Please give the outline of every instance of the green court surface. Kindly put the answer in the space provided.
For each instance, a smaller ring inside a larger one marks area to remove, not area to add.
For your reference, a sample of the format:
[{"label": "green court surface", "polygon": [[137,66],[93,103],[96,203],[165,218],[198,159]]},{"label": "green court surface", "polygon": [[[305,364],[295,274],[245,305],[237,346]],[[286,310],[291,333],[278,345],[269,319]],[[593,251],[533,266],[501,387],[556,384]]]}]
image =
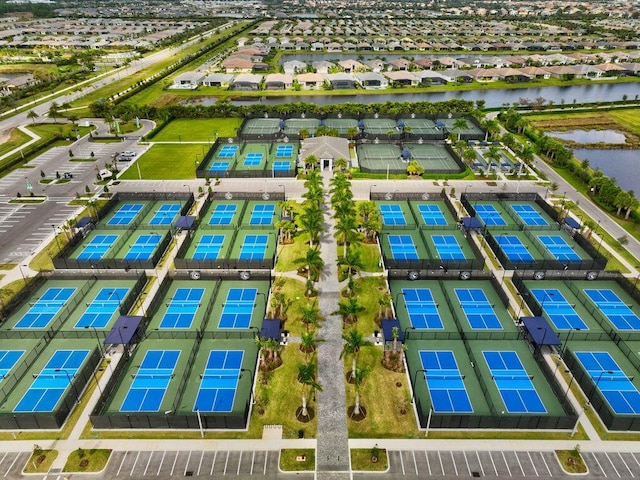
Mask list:
[{"label": "green court surface", "polygon": [[383,229],[393,229],[395,228],[402,229],[406,228],[411,230],[416,228],[416,222],[411,210],[408,202],[404,201],[375,201],[376,206],[382,220]]},{"label": "green court surface", "polygon": [[[258,260],[271,259],[275,253],[277,237],[277,231],[272,228],[267,228],[261,229],[253,227],[251,228],[240,228],[237,232],[230,256],[231,259],[248,260]],[[247,245],[256,244],[255,240],[259,246],[259,251],[247,251],[246,247],[243,254],[243,245]]]},{"label": "green court surface", "polygon": [[279,220],[280,210],[277,206],[277,202],[271,201],[248,201],[246,205],[242,219],[240,223],[241,228],[267,228],[271,227],[275,228],[275,223]]},{"label": "green court surface", "polygon": [[444,123],[449,131],[456,134],[460,133],[464,135],[464,134],[468,134],[483,135],[482,130],[469,121],[466,121],[468,127],[460,129],[456,128],[454,125],[457,119],[455,118],[439,118],[435,121]]},{"label": "green court surface", "polygon": [[324,126],[330,129],[336,129],[341,136],[345,136],[348,134],[348,130],[352,128],[358,128],[358,121],[355,119],[341,118],[328,118],[324,120]]},{"label": "green court surface", "polygon": [[[477,258],[464,235],[458,230],[445,230],[431,229],[429,230],[422,230],[420,233],[423,237],[430,259],[445,261],[471,260]],[[458,258],[460,250],[464,256],[464,259]],[[459,250],[455,247],[454,240],[458,244]],[[445,249],[444,250],[442,244],[446,241]]]},{"label": "green court surface", "polygon": [[[35,381],[34,375],[38,375],[48,363],[57,350],[66,350],[83,351],[87,352],[84,361],[78,370],[82,370],[94,351],[98,348],[95,339],[88,338],[70,338],[66,339],[58,338],[54,338],[40,353],[35,360],[23,374],[19,379],[17,383],[0,406],[0,414],[12,414],[22,399]],[[84,385],[77,384],[78,380],[72,381],[75,368],[67,377],[64,372],[56,372],[56,386],[60,389],[64,389],[63,396],[67,394],[70,388],[74,389],[74,393],[81,393],[84,389]],[[60,406],[60,400],[55,401],[55,407],[53,412],[57,411]],[[29,414],[37,414],[38,407],[34,404],[33,411]],[[22,346],[22,340],[18,340],[15,344]],[[41,381],[46,380],[45,376]],[[54,403],[49,400],[49,404]],[[47,415],[51,414],[47,410]],[[8,381],[8,378],[2,382]],[[54,393],[49,390],[50,394]]]},{"label": "green court surface", "polygon": [[404,149],[408,150],[411,154],[411,160],[417,161],[427,172],[432,170],[439,171],[445,170],[450,171],[461,171],[461,166],[457,164],[455,160],[447,150],[444,145],[436,144],[417,144],[409,143],[404,145]]},{"label": "green court surface", "polygon": [[[171,332],[178,330],[189,330],[194,332],[202,329],[204,324],[209,320],[205,314],[213,299],[218,284],[211,282],[199,282],[188,280],[176,280],[171,282],[170,286],[160,302],[158,309],[149,321],[147,332],[154,339],[159,336],[165,339],[170,345]],[[182,293],[190,291],[198,296],[196,300],[190,300],[183,305],[176,294],[179,289]],[[176,313],[180,314],[180,318],[176,319]],[[161,330],[156,334],[154,330]],[[169,310],[170,315],[166,315]]]},{"label": "green court surface", "polygon": [[269,157],[270,148],[270,144],[266,143],[243,143],[241,149],[236,166],[236,170],[264,170]]},{"label": "green court surface", "polygon": [[223,413],[243,413],[251,395],[251,387],[253,382],[258,351],[253,339],[237,340],[233,339],[215,340],[205,338],[200,344],[196,355],[191,366],[191,372],[188,379],[176,413],[181,414],[193,414],[196,400],[202,382],[201,375],[205,374],[208,359],[211,351],[225,350],[230,351],[243,351],[241,371],[237,381],[236,389],[231,410]]},{"label": "green court surface", "polygon": [[243,200],[222,200],[212,202],[205,211],[200,214],[201,218],[199,228],[234,228],[240,225],[240,221],[246,202]]},{"label": "green court surface", "polygon": [[[523,223],[532,229],[543,228],[555,228],[555,221],[534,202],[528,201],[503,201],[501,203],[506,212],[518,223]],[[528,221],[516,212],[515,209],[521,209],[526,208],[527,210],[535,212],[534,217],[536,213],[548,225],[534,225],[530,220]]]},{"label": "green court surface", "polygon": [[[411,230],[384,231],[380,236],[380,242],[383,255],[387,258],[398,261],[411,260],[426,260],[430,258],[419,231],[416,229]],[[415,252],[418,258],[403,257],[397,253],[392,253],[392,248],[389,242],[389,236],[394,237],[399,236],[403,237],[401,242],[406,243],[404,237],[411,237],[411,239],[415,248]]]},{"label": "green court surface", "polygon": [[[501,239],[500,236],[511,237],[517,237],[522,244],[533,258],[534,261],[542,261],[545,257],[538,247],[538,243],[534,242],[521,231],[517,229],[511,230],[505,230],[501,229],[496,231],[491,232],[497,243],[508,241],[505,239]],[[521,261],[510,255],[503,251],[509,260],[514,261]],[[526,263],[532,260],[522,260]],[[508,240],[513,243],[516,240]]]},{"label": "green court surface", "polygon": [[301,129],[306,129],[310,135],[314,135],[316,130],[320,125],[320,120],[315,118],[292,118],[285,120],[284,135],[299,135]]},{"label": "green court surface", "polygon": [[[433,200],[429,201],[409,201],[409,205],[413,214],[415,219],[417,219],[417,225],[421,228],[427,227],[432,228],[437,228],[442,225],[455,226],[457,223],[454,217],[444,202],[445,201]],[[434,210],[436,206],[438,210]]]},{"label": "green court surface", "polygon": [[[428,332],[432,334],[436,332],[445,332],[454,335],[450,338],[457,338],[459,330],[454,319],[440,282],[436,281],[416,281],[400,280],[391,282],[391,292],[396,311],[396,315],[400,323],[401,328],[409,338],[420,338],[421,332]],[[412,322],[410,318],[405,297],[402,293],[403,289],[429,289],[439,317],[440,328],[436,327],[427,329],[421,328],[412,329]]]},{"label": "green court surface", "polygon": [[409,118],[401,118],[400,121],[404,122],[405,127],[409,127],[411,135],[441,135],[442,131],[436,127],[435,122],[429,119]]},{"label": "green court surface", "polygon": [[[229,228],[225,229],[219,228],[214,229],[210,228],[205,229],[201,226],[193,235],[192,239],[188,240],[191,242],[184,256],[187,259],[206,261],[225,259],[229,258],[229,254],[233,239],[234,231]],[[213,248],[207,246],[215,242],[220,245],[218,251],[217,247]]]},{"label": "green court surface", "polygon": [[506,212],[504,204],[497,201],[473,201],[472,205],[476,212],[477,217],[481,219],[490,230],[501,229],[509,229],[509,230],[517,228],[517,224],[510,215]]},{"label": "green court surface", "polygon": [[[142,227],[134,230],[124,244],[116,251],[112,257],[104,257],[107,258],[113,258],[121,260],[140,261],[145,261],[150,260],[157,250],[158,246],[166,233],[166,228],[160,227]],[[130,253],[136,244],[141,242],[144,244],[147,240],[151,243],[146,252],[140,253],[141,257],[130,257],[136,253]]]},{"label": "green court surface", "polygon": [[373,118],[368,118],[363,120],[364,126],[364,133],[368,135],[376,135],[386,138],[389,131],[392,131],[394,135],[400,133],[400,130],[397,129],[397,124],[395,120],[391,119],[381,118],[377,119]]},{"label": "green court surface", "polygon": [[242,121],[242,118],[218,118],[214,119],[175,119],[168,123],[153,139],[154,142],[185,142],[189,141],[214,143],[216,136],[222,138],[231,137],[235,137]]},{"label": "green court surface", "polygon": [[[256,329],[260,329],[266,312],[266,303],[269,293],[269,281],[252,281],[249,283],[242,281],[221,281],[217,289],[216,294],[208,321],[205,327],[205,331],[210,331],[214,332],[222,330],[226,331],[233,330],[246,331],[250,327],[255,334]],[[246,308],[238,308],[240,304],[233,300],[230,290],[238,291],[238,289],[251,290],[256,289],[255,297],[251,291],[250,299],[253,295],[253,302],[242,301]],[[233,322],[237,323],[236,329],[227,324],[227,328],[221,326],[222,321],[228,323]],[[197,282],[191,282],[194,284],[197,286]],[[234,319],[233,315],[238,315]],[[248,323],[247,327],[243,326]]]},{"label": "green court surface", "polygon": [[242,128],[242,135],[274,135],[280,131],[280,118],[253,118],[246,121]]},{"label": "green court surface", "polygon": [[387,167],[391,171],[400,171],[405,172],[409,162],[403,162],[401,158],[401,152],[399,147],[395,145],[385,144],[363,144],[357,146],[356,149],[359,164],[362,166],[371,170],[386,171]]}]

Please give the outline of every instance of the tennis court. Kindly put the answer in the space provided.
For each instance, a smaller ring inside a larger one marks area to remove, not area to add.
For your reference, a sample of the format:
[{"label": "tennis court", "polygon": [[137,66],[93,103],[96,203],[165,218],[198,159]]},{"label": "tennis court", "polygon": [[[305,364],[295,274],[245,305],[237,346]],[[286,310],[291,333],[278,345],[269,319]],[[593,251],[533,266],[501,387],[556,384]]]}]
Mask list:
[{"label": "tennis court", "polygon": [[119,308],[122,302],[127,296],[129,292],[129,288],[110,288],[102,287],[90,303],[87,304],[85,311],[75,324],[73,328],[85,328],[90,327],[98,329],[104,329],[116,313],[119,315]]},{"label": "tennis court", "polygon": [[386,236],[392,257],[395,260],[407,261],[408,260],[418,260],[419,258],[413,238],[411,235],[392,235],[390,234]]},{"label": "tennis court", "polygon": [[223,227],[239,225],[245,202],[243,201],[237,201],[217,201],[212,203],[204,213],[203,211],[201,225],[215,227]]},{"label": "tennis court", "polygon": [[125,260],[129,260],[136,261],[134,260],[144,261],[149,260],[152,256],[163,236],[155,233],[150,234],[141,234],[137,237],[132,245],[130,245],[129,249],[124,257]]},{"label": "tennis court", "polygon": [[507,350],[499,351],[483,351],[483,357],[489,368],[492,378],[496,385],[506,408],[509,413],[543,414],[547,411],[532,382],[533,376],[526,371],[516,351]]},{"label": "tennis court", "polygon": [[263,161],[264,157],[263,153],[249,153],[244,157],[243,164],[241,164],[245,167],[257,167],[261,165]]},{"label": "tennis court", "polygon": [[229,288],[226,299],[224,303],[218,326],[221,329],[247,329],[250,325],[254,309],[256,305],[257,288]]},{"label": "tennis court", "polygon": [[416,205],[419,216],[422,220],[426,226],[444,226],[449,224],[446,218],[440,205],[438,204],[430,204],[422,203]]},{"label": "tennis court", "polygon": [[494,205],[490,204],[475,204],[474,207],[477,215],[484,224],[490,226],[504,226],[508,224]]},{"label": "tennis court", "polygon": [[430,237],[437,251],[438,257],[443,260],[464,260],[466,257],[459,243],[454,235],[431,235]]},{"label": "tennis court", "polygon": [[374,119],[376,118],[369,118],[362,121],[364,128],[364,133],[368,135],[377,135],[386,138],[388,134],[388,132],[392,131],[394,135],[400,133],[397,127],[396,121],[392,119],[382,118]]},{"label": "tennis court", "polygon": [[511,261],[516,262],[530,262],[534,260],[534,258],[529,251],[527,247],[522,242],[518,236],[514,234],[501,234],[495,237],[495,239],[507,258]]},{"label": "tennis court", "polygon": [[495,305],[490,303],[483,289],[481,288],[456,288],[455,293],[461,308],[472,330],[503,329],[502,325],[494,310]]},{"label": "tennis court", "polygon": [[440,413],[473,413],[473,408],[464,383],[464,377],[460,372],[453,351],[445,350],[420,350],[419,354],[424,375],[431,400],[433,411]]},{"label": "tennis court", "polygon": [[87,358],[90,352],[89,350],[56,350],[42,369],[36,374],[33,382],[12,411],[17,412],[53,412],[66,390],[70,387],[75,375]]},{"label": "tennis court", "polygon": [[265,256],[268,244],[268,235],[264,234],[246,234],[241,240],[240,252],[238,258],[241,260],[261,260],[265,258]]},{"label": "tennis court", "polygon": [[316,130],[320,125],[320,120],[313,118],[291,118],[284,121],[284,135],[299,135],[300,130],[306,129],[310,136],[315,135]]},{"label": "tennis court", "polygon": [[272,225],[274,220],[275,208],[275,204],[264,204],[258,203],[251,206],[250,217],[248,223],[250,225],[255,226]]},{"label": "tennis court", "polygon": [[120,207],[106,223],[106,225],[112,226],[117,225],[130,225],[138,214],[143,208],[144,205],[140,203],[126,203],[120,206]]},{"label": "tennis court", "polygon": [[24,354],[26,350],[0,350],[0,384],[5,377],[9,375],[10,372]]},{"label": "tennis court", "polygon": [[196,316],[198,309],[201,305],[205,290],[204,288],[177,288],[169,302],[168,306],[160,322],[159,329],[190,329]]},{"label": "tennis court", "polygon": [[399,204],[379,204],[378,206],[382,217],[384,226],[403,225],[407,224],[403,210]]},{"label": "tennis court", "polygon": [[545,226],[549,224],[545,219],[532,205],[526,204],[509,204],[510,208],[515,212],[525,225],[530,226]]},{"label": "tennis court", "polygon": [[439,304],[435,302],[432,292],[429,288],[402,288],[402,293],[406,310],[412,327],[418,329],[435,329],[442,330],[444,327],[438,310]]},{"label": "tennis court", "polygon": [[67,288],[53,287],[46,290],[35,302],[31,304],[29,309],[20,319],[13,328],[20,329],[42,329],[46,328],[56,315],[60,312],[76,291],[76,288]]},{"label": "tennis court", "polygon": [[553,324],[556,330],[589,330],[589,328],[575,310],[575,305],[570,304],[558,289],[552,288],[532,288],[531,292],[538,302]]},{"label": "tennis court", "polygon": [[457,135],[459,132],[463,135],[473,135],[479,138],[484,137],[484,133],[481,129],[471,122],[472,121],[467,120],[467,124],[466,128],[459,129],[454,126],[457,119],[456,117],[448,118],[437,118],[435,122],[437,124],[444,124],[449,131],[453,132]]},{"label": "tennis court", "polygon": [[235,399],[241,373],[244,351],[240,350],[211,350],[204,371],[201,375],[201,379],[193,411],[208,412],[231,412]]},{"label": "tennis court", "polygon": [[328,118],[323,121],[326,128],[337,130],[340,136],[347,136],[349,133],[349,129],[355,129],[359,132],[358,126],[358,122],[356,119],[340,118]]},{"label": "tennis court", "polygon": [[242,128],[242,135],[276,135],[280,130],[280,124],[281,122],[279,118],[254,118],[246,120]]},{"label": "tennis court", "polygon": [[96,234],[82,249],[76,258],[79,260],[99,260],[103,258],[111,248],[114,243],[119,239],[119,235],[115,234]]},{"label": "tennis court", "polygon": [[284,144],[286,145],[277,145],[276,150],[276,155],[275,153],[276,158],[291,158],[293,153],[294,148],[293,145],[289,144]]},{"label": "tennis court", "polygon": [[436,144],[418,144],[406,143],[403,147],[411,153],[411,160],[415,160],[424,168],[426,172],[432,171],[443,172],[459,172],[463,168],[456,162],[454,158],[444,145]]},{"label": "tennis court", "polygon": [[197,260],[215,260],[219,258],[226,236],[223,234],[203,234],[197,241],[195,250],[191,256],[192,259]]},{"label": "tennis court", "polygon": [[560,261],[580,261],[581,257],[574,250],[571,246],[567,244],[563,237],[559,235],[537,235],[537,237],[551,255],[556,259]]},{"label": "tennis court", "polygon": [[121,412],[155,412],[159,411],[170,383],[175,374],[175,369],[182,350],[148,350],[145,355],[134,377],[133,381],[120,409]]},{"label": "tennis court", "polygon": [[218,173],[223,173],[230,169],[231,163],[232,162],[226,161],[213,161],[209,167],[209,171],[211,172]]},{"label": "tennis court", "polygon": [[279,172],[292,170],[293,166],[291,161],[286,161],[279,160],[271,162],[271,170],[274,172]]},{"label": "tennis court", "polygon": [[574,354],[590,377],[595,386],[601,393],[614,412],[619,415],[640,414],[640,393],[630,379],[620,367],[611,354],[606,351],[576,351]]},{"label": "tennis court", "polygon": [[239,149],[239,145],[222,145],[219,149],[217,153],[216,157],[219,158],[229,159],[234,157],[237,153]]},{"label": "tennis court", "polygon": [[423,135],[437,135],[439,136],[443,133],[436,126],[434,121],[429,119],[413,118],[403,118],[399,120],[404,123],[405,127],[409,127],[411,134],[416,136]]},{"label": "tennis court", "polygon": [[633,305],[624,303],[613,290],[607,289],[584,289],[585,294],[589,297],[598,308],[618,330],[640,330],[640,319],[632,310]]},{"label": "tennis court", "polygon": [[356,146],[356,150],[359,164],[364,167],[372,171],[384,172],[388,169],[392,172],[405,173],[408,163],[402,161],[401,151],[398,146],[391,144],[361,144]]},{"label": "tennis court", "polygon": [[161,203],[158,209],[154,212],[153,217],[149,220],[149,225],[156,226],[167,226],[171,225],[178,215],[182,209],[182,205],[178,203]]}]

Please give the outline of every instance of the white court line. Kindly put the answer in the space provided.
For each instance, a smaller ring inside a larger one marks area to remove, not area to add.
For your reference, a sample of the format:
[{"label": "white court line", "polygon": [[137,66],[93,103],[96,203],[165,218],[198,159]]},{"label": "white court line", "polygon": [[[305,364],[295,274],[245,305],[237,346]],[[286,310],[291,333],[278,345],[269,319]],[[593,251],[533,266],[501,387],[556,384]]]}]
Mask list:
[{"label": "white court line", "polygon": [[166,454],[166,449],[163,453],[160,464],[159,465],[158,470],[156,474],[156,476],[159,476],[160,474],[161,469],[164,462],[164,461]]},{"label": "white court line", "polygon": [[139,458],[141,452],[139,450],[138,452],[134,462],[129,475],[132,476],[136,465]]},{"label": "white court line", "polygon": [[124,463],[128,454],[128,451],[125,451],[125,455],[124,455],[120,465],[116,474],[116,476],[119,476]]},{"label": "white court line", "polygon": [[537,469],[535,466],[535,465],[531,456],[530,452],[528,450],[527,454],[536,475],[537,476],[539,476]]}]

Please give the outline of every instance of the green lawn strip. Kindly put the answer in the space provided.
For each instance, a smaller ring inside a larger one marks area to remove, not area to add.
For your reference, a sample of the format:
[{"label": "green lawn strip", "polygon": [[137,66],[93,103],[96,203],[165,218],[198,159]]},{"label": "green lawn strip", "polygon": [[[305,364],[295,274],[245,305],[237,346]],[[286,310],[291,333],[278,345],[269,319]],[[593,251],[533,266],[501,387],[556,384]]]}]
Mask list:
[{"label": "green lawn strip", "polygon": [[283,449],[280,451],[279,468],[283,471],[310,471],[315,470],[315,449]]},{"label": "green lawn strip", "polygon": [[152,140],[155,142],[177,142],[181,141],[213,142],[215,138],[216,131],[219,138],[236,137],[243,118],[212,118],[210,119],[177,119],[173,120],[160,131]]},{"label": "green lawn strip", "polygon": [[28,460],[23,471],[25,473],[47,473],[58,455],[58,450],[43,450],[39,448],[35,448],[31,456]]},{"label": "green lawn strip", "polygon": [[578,449],[572,450],[556,450],[555,453],[562,468],[566,472],[570,474],[583,474],[588,472],[587,468],[582,458]]},{"label": "green lawn strip", "polygon": [[12,270],[18,264],[0,264],[0,270]]},{"label": "green lawn strip", "polygon": [[[18,279],[3,286],[0,290],[0,300],[5,304],[11,301],[14,296],[25,287],[26,284],[24,279]],[[1,437],[1,431],[0,434]]]},{"label": "green lawn strip", "polygon": [[[378,301],[384,294],[387,290],[385,279],[376,275],[375,277],[364,277],[360,278],[354,277],[356,297],[360,306],[364,307],[364,311],[360,312],[357,316],[358,320],[355,328],[366,336],[372,335],[375,330],[380,330],[380,326],[376,321],[379,306]],[[341,297],[341,301],[347,301],[346,297]]]},{"label": "green lawn strip", "polygon": [[293,237],[293,243],[285,244],[280,243],[278,246],[278,257],[275,269],[278,272],[298,271],[298,269],[302,266],[295,263],[296,259],[304,257],[309,245],[309,235],[305,231],[297,234]]},{"label": "green lawn strip", "polygon": [[351,469],[354,471],[386,471],[388,468],[388,456],[385,449],[374,449],[350,449],[351,465]]},{"label": "green lawn strip", "polygon": [[272,293],[283,293],[290,303],[288,308],[283,316],[283,328],[289,331],[292,336],[300,336],[302,332],[306,332],[306,327],[301,320],[301,308],[307,305],[308,302],[314,303],[318,300],[314,297],[308,300],[305,294],[305,284],[301,281],[295,279],[284,277],[279,277],[274,280],[272,288]]},{"label": "green lawn strip", "polygon": [[32,139],[32,138],[17,128],[15,128],[10,131],[9,137],[0,144],[0,155],[3,155],[25,143]]},{"label": "green lawn strip", "polygon": [[106,466],[112,450],[106,449],[85,449],[79,448],[70,454],[64,467],[62,472],[101,472]]},{"label": "green lawn strip", "polygon": [[[377,243],[371,244],[363,243],[359,243],[348,247],[360,254],[360,259],[364,267],[363,272],[381,272],[382,270],[380,263],[381,258],[379,249]],[[342,249],[338,248],[339,255],[342,255]]]},{"label": "green lawn strip", "polygon": [[195,174],[196,164],[196,156],[202,161],[202,146],[198,144],[166,144],[162,145],[153,145],[146,153],[139,157],[130,165],[128,169],[119,176],[119,179],[128,180],[138,180],[138,167],[143,180],[161,180],[166,179],[181,180],[192,179],[196,178]]},{"label": "green lawn strip", "polygon": [[46,197],[34,197],[36,198],[28,197],[21,197],[23,198],[18,198],[10,200],[9,203],[16,204],[38,204],[42,203],[46,201]]},{"label": "green lawn strip", "polygon": [[[405,373],[394,372],[383,367],[381,363],[383,353],[382,348],[371,346],[361,348],[358,358],[358,368],[368,367],[372,370],[364,380],[360,389],[360,405],[366,409],[366,418],[361,421],[353,421],[348,417],[349,438],[414,438],[419,435],[413,410],[413,406],[410,402],[410,390]],[[350,371],[352,362],[350,356],[344,359],[346,401],[347,408],[355,404],[355,389],[353,385],[346,382],[346,374]]]}]

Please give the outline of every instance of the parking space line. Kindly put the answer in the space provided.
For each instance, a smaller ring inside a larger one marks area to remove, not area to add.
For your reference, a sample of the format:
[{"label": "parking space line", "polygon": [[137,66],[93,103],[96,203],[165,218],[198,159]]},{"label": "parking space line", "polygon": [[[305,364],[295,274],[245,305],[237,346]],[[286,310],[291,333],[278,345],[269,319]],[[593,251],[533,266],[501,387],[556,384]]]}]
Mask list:
[{"label": "parking space line", "polygon": [[200,471],[202,466],[204,455],[205,452],[203,450],[201,453],[201,457],[199,463],[197,472],[197,476],[200,476]]},{"label": "parking space line", "polygon": [[243,452],[241,449],[238,462],[237,472],[236,475],[239,475],[240,471],[241,461],[242,463],[242,456]]},{"label": "parking space line", "polygon": [[607,452],[604,452],[605,455],[608,461],[610,462],[613,469],[618,476],[618,477],[622,477],[621,476],[614,464],[614,463],[609,456]]},{"label": "parking space line", "polygon": [[17,453],[13,461],[7,470],[4,476],[5,477],[9,476],[8,475],[20,456],[20,453]]},{"label": "parking space line", "polygon": [[156,476],[159,476],[160,474],[161,469],[164,462],[165,457],[166,455],[166,451],[163,451],[163,453],[160,464],[159,465],[158,470]]},{"label": "parking space line", "polygon": [[223,474],[223,475],[227,475],[226,474],[228,463],[229,455],[229,451],[225,452],[227,453],[224,467]]},{"label": "parking space line", "polygon": [[437,451],[441,470],[444,475],[444,469],[441,455],[440,451]]},{"label": "parking space line", "polygon": [[523,476],[525,476],[525,473],[519,458],[518,452],[514,452],[514,454],[518,463],[518,465],[521,470]]},{"label": "parking space line", "polygon": [[593,457],[599,468],[602,472],[604,476],[604,477],[608,477],[606,473],[602,467],[595,454],[593,453],[589,454]]},{"label": "parking space line", "polygon": [[138,460],[141,452],[139,451],[138,451],[132,467],[129,475],[132,476],[133,476],[133,472],[137,463]]},{"label": "parking space line", "polygon": [[145,467],[143,474],[143,476],[146,476],[147,472],[148,469],[151,462],[152,456],[153,458],[154,451],[151,451],[149,457],[149,458]]},{"label": "parking space line", "polygon": [[466,456],[466,452],[464,450],[463,453],[463,457],[464,457],[468,472],[469,476],[471,476],[471,472],[468,460]]},{"label": "parking space line", "polygon": [[403,451],[399,451],[400,455],[399,456],[401,464],[402,474],[405,475],[405,471],[402,452]]},{"label": "parking space line", "polygon": [[116,474],[116,476],[119,476],[122,468],[127,457],[128,453],[128,451],[125,451],[125,453],[123,457],[120,465]]},{"label": "parking space line", "polygon": [[506,452],[502,451],[502,456],[505,463],[505,465],[509,474],[509,476],[512,476],[511,470],[508,464],[506,458],[505,453]]},{"label": "parking space line", "polygon": [[485,476],[485,472],[483,466],[483,464],[479,456],[479,455],[478,451],[475,451],[479,466],[480,466],[481,472],[483,477]]},{"label": "parking space line", "polygon": [[432,472],[428,456],[428,452],[426,450],[424,451],[427,464],[430,477],[432,474]]},{"label": "parking space line", "polygon": [[450,451],[450,454],[451,458],[455,473],[456,476],[458,476],[458,471],[455,459],[453,453],[453,451]]},{"label": "parking space line", "polygon": [[493,458],[492,453],[493,452],[489,451],[489,454],[496,477],[500,475],[498,474],[494,459]]},{"label": "parking space line", "polygon": [[627,463],[624,459],[622,455],[619,452],[618,455],[631,476],[631,477],[635,478],[635,476],[632,472]]},{"label": "parking space line", "polygon": [[217,451],[214,451],[214,455],[212,465],[211,467],[210,476],[213,476],[213,473],[216,460],[217,455]]},{"label": "parking space line", "polygon": [[636,454],[635,453],[631,453],[631,454],[635,461],[638,466],[639,468],[640,466],[640,462],[636,456]]},{"label": "parking space line", "polygon": [[188,471],[190,459],[192,452],[190,451],[189,450],[187,460],[185,464],[185,467],[183,475],[186,476],[186,472]]},{"label": "parking space line", "polygon": [[265,452],[265,458],[264,462],[263,475],[266,475],[267,461],[269,451],[267,449]]},{"label": "parking space line", "polygon": [[171,476],[173,476],[178,457],[180,453],[181,452],[177,451],[173,463],[171,471]]},{"label": "parking space line", "polygon": [[3,456],[1,460],[0,458],[0,465],[2,465],[3,464],[5,459],[8,454],[8,452],[5,452],[4,456]]},{"label": "parking space line", "polygon": [[252,458],[251,462],[250,475],[253,475],[254,462],[255,458],[255,449],[252,453]]},{"label": "parking space line", "polygon": [[413,459],[415,471],[416,477],[419,473],[418,468],[417,466],[417,463],[415,455],[415,451],[413,449],[412,451]]},{"label": "parking space line", "polygon": [[535,468],[535,463],[534,463],[530,453],[531,452],[527,451],[527,454],[531,463],[533,468],[536,475],[537,476],[539,476],[539,474],[536,467]]}]

